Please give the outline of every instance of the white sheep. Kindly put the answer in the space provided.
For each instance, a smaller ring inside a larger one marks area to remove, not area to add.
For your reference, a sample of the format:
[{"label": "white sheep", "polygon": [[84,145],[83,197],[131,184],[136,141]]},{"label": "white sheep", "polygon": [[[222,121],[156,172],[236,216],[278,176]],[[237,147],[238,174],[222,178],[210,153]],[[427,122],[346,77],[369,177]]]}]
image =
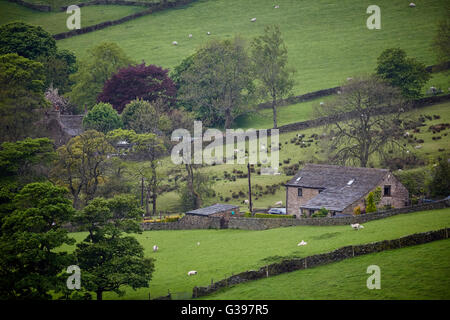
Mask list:
[{"label": "white sheep", "polygon": [[249,204],[249,200],[247,198],[245,201],[244,199],[244,204]]},{"label": "white sheep", "polygon": [[155,245],[153,247],[153,251],[156,252],[157,252],[159,248],[157,247],[159,246]]},{"label": "white sheep", "polygon": [[320,105],[323,106],[324,104],[324,102],[320,102]]},{"label": "white sheep", "polygon": [[193,270],[188,272],[188,276],[194,275],[198,274],[196,273],[198,272]]},{"label": "white sheep", "polygon": [[177,41],[173,41],[172,44],[174,45],[178,45],[178,42]]},{"label": "white sheep", "polygon": [[355,230],[363,229],[365,227],[357,223],[355,224],[351,224],[351,227]]},{"label": "white sheep", "polygon": [[208,30],[207,35],[211,35],[211,31],[210,33]]},{"label": "white sheep", "polygon": [[191,34],[189,34],[188,37],[191,38],[194,36]]},{"label": "white sheep", "polygon": [[255,22],[256,20],[256,18],[252,18],[251,21],[251,22]]},{"label": "white sheep", "polygon": [[298,246],[303,246],[307,245],[307,241],[306,243],[303,239],[299,244],[298,242]]},{"label": "white sheep", "polygon": [[279,206],[277,205],[281,206],[283,202],[281,201],[279,201],[274,204],[277,206]]},{"label": "white sheep", "polygon": [[277,5],[273,8],[278,9],[279,7],[279,5]]},{"label": "white sheep", "polygon": [[412,7],[416,7],[417,6],[413,3],[411,3],[410,2],[409,7],[414,8]]},{"label": "white sheep", "polygon": [[353,79],[352,77],[348,77],[347,80],[348,81],[354,80]]},{"label": "white sheep", "polygon": [[200,242],[197,242],[197,246],[201,245],[200,244]]}]

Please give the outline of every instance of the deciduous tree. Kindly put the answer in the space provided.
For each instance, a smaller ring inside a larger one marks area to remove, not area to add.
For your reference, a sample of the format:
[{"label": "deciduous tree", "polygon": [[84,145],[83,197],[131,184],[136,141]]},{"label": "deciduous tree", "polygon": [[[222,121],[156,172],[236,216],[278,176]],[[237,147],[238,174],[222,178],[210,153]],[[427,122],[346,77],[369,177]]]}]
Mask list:
[{"label": "deciduous tree", "polygon": [[108,132],[122,127],[122,121],[118,114],[116,110],[114,110],[110,104],[106,103],[98,103],[90,110],[88,112],[83,119],[83,127],[86,129],[92,129],[106,134]]}]

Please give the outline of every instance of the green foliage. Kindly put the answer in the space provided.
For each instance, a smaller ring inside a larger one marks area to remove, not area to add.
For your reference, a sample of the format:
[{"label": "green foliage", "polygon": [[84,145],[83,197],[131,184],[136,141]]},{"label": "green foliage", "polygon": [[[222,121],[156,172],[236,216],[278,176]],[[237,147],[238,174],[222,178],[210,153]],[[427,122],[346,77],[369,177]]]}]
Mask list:
[{"label": "green foliage", "polygon": [[255,88],[251,71],[251,64],[246,49],[244,41],[238,37],[231,40],[222,41],[212,40],[194,54],[193,61],[181,75],[178,81],[180,85],[179,96],[183,103],[193,106],[196,115],[204,121],[208,126],[222,125],[226,128],[230,128],[235,118],[250,111],[249,107],[255,99]]},{"label": "green foliage", "polygon": [[311,217],[316,218],[326,217],[328,215],[329,211],[327,209],[323,208],[321,208],[321,209],[314,213]]},{"label": "green foliage", "polygon": [[48,103],[44,99],[44,84],[45,78],[42,64],[20,56],[15,53],[0,55],[0,141],[14,141],[29,136],[37,131],[36,126],[32,124],[38,120],[43,114],[37,111],[48,107]]},{"label": "green foliage", "polygon": [[89,111],[83,119],[83,127],[88,130],[92,129],[106,134],[108,132],[122,127],[122,121],[116,110],[108,103],[98,103]]},{"label": "green foliage", "polygon": [[58,276],[65,268],[73,263],[72,257],[65,252],[55,250],[62,246],[74,244],[74,239],[68,237],[68,231],[60,227],[68,222],[75,212],[67,195],[67,190],[48,183],[32,183],[25,186],[14,198],[12,203],[15,210],[1,217],[0,254],[0,299],[52,299],[50,292],[57,292],[63,289],[65,282]]},{"label": "green foliage", "polygon": [[156,108],[146,100],[136,99],[127,104],[123,111],[121,115],[123,123],[125,129],[134,130],[137,134],[144,133],[156,133],[160,131],[168,131],[171,127],[171,122],[167,115],[157,112]]},{"label": "green foliage", "polygon": [[366,200],[366,212],[368,213],[372,212],[376,212],[377,210],[375,203],[375,197],[373,192],[370,192],[367,197]]},{"label": "green foliage", "polygon": [[285,218],[289,219],[291,218],[295,218],[295,216],[294,215],[276,214],[269,214],[259,213],[255,213],[254,217],[257,218]]},{"label": "green foliage", "polygon": [[193,174],[193,190],[191,190],[188,183],[184,184],[180,189],[180,204],[183,211],[187,211],[195,209],[198,209],[196,202],[196,195],[200,196],[200,201],[202,202],[207,199],[215,196],[215,193],[212,187],[214,183],[213,179],[209,179],[209,176],[197,170]]},{"label": "green foliage", "polygon": [[254,65],[253,66],[256,77],[261,82],[260,91],[260,95],[262,99],[269,97],[272,101],[274,129],[277,128],[277,114],[276,110],[278,101],[287,95],[292,91],[294,84],[293,76],[294,70],[287,68],[288,59],[287,50],[278,25],[266,26],[263,35],[254,39],[252,45],[251,57]]},{"label": "green foliage", "polygon": [[102,90],[104,83],[115,73],[121,68],[125,67],[133,63],[132,62],[122,49],[114,43],[108,42],[104,42],[88,50],[88,56],[79,63],[79,67],[77,72],[71,76],[71,80],[75,83],[69,96],[72,103],[76,104],[80,110],[86,105],[90,108],[96,103],[97,97]]},{"label": "green foliage", "polygon": [[426,167],[423,167],[410,170],[398,171],[394,173],[401,183],[405,186],[408,191],[411,198],[419,197],[424,197],[429,196],[430,192],[429,188],[431,183],[432,177],[432,172],[430,168]]},{"label": "green foliage", "polygon": [[16,53],[21,56],[33,60],[41,56],[50,56],[56,54],[56,42],[51,35],[39,26],[34,26],[21,22],[15,22],[0,26],[0,54]]},{"label": "green foliage", "polygon": [[76,57],[73,53],[67,50],[58,50],[55,54],[48,56],[39,56],[36,60],[42,63],[44,67],[45,79],[45,89],[51,86],[58,89],[58,92],[62,94],[67,92],[73,84],[73,82],[69,76],[73,74],[77,71]]},{"label": "green foliage", "polygon": [[373,191],[374,195],[374,202],[376,206],[378,205],[382,198],[382,190],[380,186],[379,186]]},{"label": "green foliage", "polygon": [[355,215],[359,215],[361,214],[361,210],[360,206],[358,206],[353,209],[353,214]]},{"label": "green foliage", "polygon": [[123,286],[128,286],[134,289],[148,287],[148,283],[151,279],[154,268],[153,259],[144,258],[144,249],[134,237],[121,235],[125,233],[137,233],[141,232],[138,222],[142,220],[141,213],[136,200],[128,196],[117,196],[112,199],[94,198],[79,214],[75,220],[89,232],[87,238],[82,242],[78,244],[75,253],[78,264],[83,271],[82,288],[86,291],[96,293],[98,301],[102,299],[104,292],[112,291],[123,296]]},{"label": "green foliage", "polygon": [[450,190],[450,165],[447,160],[448,159],[439,160],[439,164],[434,168],[432,176],[433,178],[430,184],[430,192],[433,197],[444,197],[449,196]]},{"label": "green foliage", "polygon": [[383,79],[387,81],[392,86],[400,88],[405,98],[413,99],[421,97],[421,89],[430,78],[430,74],[426,70],[424,64],[419,62],[413,58],[407,58],[406,54],[401,48],[393,48],[384,50],[378,58],[378,64],[375,72]]},{"label": "green foliage", "polygon": [[436,51],[436,54],[440,62],[446,62],[450,61],[450,19],[448,18],[443,20],[438,23],[438,28],[433,42],[433,46]]},{"label": "green foliage", "polygon": [[79,201],[82,195],[85,204],[96,196],[98,186],[102,182],[105,177],[108,155],[116,150],[110,144],[103,133],[93,130],[89,130],[73,138],[65,145],[57,149],[58,156],[51,173],[52,177],[57,181],[68,188],[72,195],[74,207],[79,208],[81,205]]}]

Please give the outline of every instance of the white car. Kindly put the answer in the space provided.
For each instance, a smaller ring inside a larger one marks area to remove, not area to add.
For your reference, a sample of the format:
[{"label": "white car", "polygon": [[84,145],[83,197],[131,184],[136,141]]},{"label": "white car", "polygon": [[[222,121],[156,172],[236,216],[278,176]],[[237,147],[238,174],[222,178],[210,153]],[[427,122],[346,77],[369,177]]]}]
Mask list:
[{"label": "white car", "polygon": [[286,214],[286,208],[272,208],[267,212],[270,214]]}]

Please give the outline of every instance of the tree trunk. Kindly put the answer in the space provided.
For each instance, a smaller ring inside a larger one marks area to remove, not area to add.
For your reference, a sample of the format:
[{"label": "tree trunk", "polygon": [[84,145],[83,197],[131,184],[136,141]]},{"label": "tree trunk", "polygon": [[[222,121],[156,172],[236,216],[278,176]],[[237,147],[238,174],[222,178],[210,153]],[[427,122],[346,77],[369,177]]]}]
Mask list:
[{"label": "tree trunk", "polygon": [[144,179],[145,178],[141,177],[141,207],[143,207],[144,203]]},{"label": "tree trunk", "polygon": [[276,101],[275,97],[272,101],[273,117],[273,128],[276,129],[277,127],[277,110]]},{"label": "tree trunk", "polygon": [[103,291],[98,291],[96,292],[97,298],[97,300],[102,300],[103,296],[102,297]]}]

